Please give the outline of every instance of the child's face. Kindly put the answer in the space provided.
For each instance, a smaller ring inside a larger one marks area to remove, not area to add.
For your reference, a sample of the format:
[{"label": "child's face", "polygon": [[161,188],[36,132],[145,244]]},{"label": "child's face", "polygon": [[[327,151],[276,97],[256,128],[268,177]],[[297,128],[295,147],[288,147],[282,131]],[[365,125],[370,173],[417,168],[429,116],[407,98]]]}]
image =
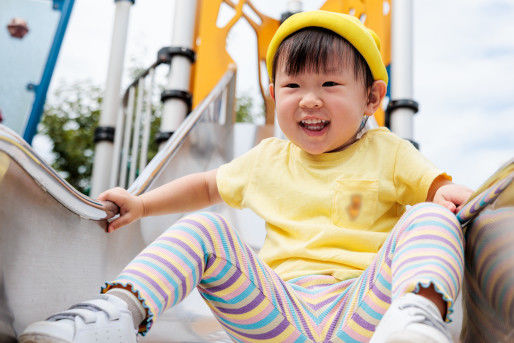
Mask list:
[{"label": "child's face", "polygon": [[305,71],[295,75],[287,75],[284,70],[284,63],[278,63],[275,78],[275,83],[270,85],[270,92],[275,100],[278,122],[284,134],[295,144],[310,154],[319,154],[338,150],[355,134],[363,119],[364,114],[370,111],[367,94],[362,80],[355,77],[353,69],[336,66],[328,68],[326,72],[319,72]]}]

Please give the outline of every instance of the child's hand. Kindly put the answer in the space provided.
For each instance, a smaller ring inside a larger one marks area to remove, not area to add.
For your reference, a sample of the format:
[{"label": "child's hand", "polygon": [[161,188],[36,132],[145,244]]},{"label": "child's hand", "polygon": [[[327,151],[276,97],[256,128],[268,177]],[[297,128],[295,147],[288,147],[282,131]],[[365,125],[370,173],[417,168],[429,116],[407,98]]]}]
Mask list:
[{"label": "child's hand", "polygon": [[466,202],[474,191],[462,185],[450,183],[443,185],[437,189],[433,198],[433,202],[443,206],[454,213],[458,213],[462,207]]},{"label": "child's hand", "polygon": [[118,187],[105,191],[98,196],[98,200],[105,201],[110,201],[116,204],[120,209],[120,217],[119,217],[108,224],[107,232],[111,232],[132,222],[140,218],[144,215],[144,207],[142,199],[129,193],[124,189]]}]

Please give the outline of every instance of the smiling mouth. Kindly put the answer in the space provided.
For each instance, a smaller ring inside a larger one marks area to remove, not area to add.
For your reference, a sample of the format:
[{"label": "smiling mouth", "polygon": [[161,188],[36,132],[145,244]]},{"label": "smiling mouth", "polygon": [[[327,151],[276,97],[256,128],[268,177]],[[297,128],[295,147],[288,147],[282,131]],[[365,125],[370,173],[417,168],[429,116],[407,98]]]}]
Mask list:
[{"label": "smiling mouth", "polygon": [[306,129],[310,131],[320,131],[322,130],[330,124],[330,121],[322,120],[317,120],[307,119],[309,120],[305,120],[298,122],[301,127]]}]

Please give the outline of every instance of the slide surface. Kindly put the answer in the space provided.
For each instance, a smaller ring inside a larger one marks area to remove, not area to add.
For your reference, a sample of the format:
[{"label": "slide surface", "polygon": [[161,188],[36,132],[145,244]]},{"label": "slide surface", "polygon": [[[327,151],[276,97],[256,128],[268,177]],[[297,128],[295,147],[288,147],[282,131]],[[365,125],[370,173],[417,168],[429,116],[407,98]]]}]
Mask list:
[{"label": "slide surface", "polygon": [[[61,311],[79,301],[95,297],[105,281],[113,279],[132,258],[183,214],[146,218],[111,234],[104,232],[106,212],[102,205],[78,192],[65,181],[34,152],[14,131],[0,124],[0,341],[6,341],[18,334],[31,322],[43,319],[57,311]],[[252,147],[256,142],[274,133],[272,128],[247,124],[233,125],[233,110],[234,72],[228,72],[205,101],[192,112],[163,149],[151,162],[128,190],[136,195],[157,187],[172,179],[194,172],[215,168]],[[182,303],[164,314],[143,342],[231,342],[196,291]],[[263,222],[248,211],[233,211],[226,206],[219,205],[210,209],[224,214],[237,227],[243,227],[237,223],[245,223],[242,235],[256,250],[263,240]]]}]

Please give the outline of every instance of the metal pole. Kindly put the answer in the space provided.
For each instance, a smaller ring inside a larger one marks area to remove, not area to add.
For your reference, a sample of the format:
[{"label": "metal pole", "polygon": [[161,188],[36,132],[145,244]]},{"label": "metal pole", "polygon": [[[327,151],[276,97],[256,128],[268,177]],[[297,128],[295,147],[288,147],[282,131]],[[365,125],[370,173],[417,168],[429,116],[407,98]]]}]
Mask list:
[{"label": "metal pole", "polygon": [[390,126],[392,131],[400,137],[413,141],[413,115],[417,111],[410,107],[408,101],[413,98],[413,58],[412,54],[413,48],[412,0],[395,0],[393,4],[392,13],[392,39],[391,90],[391,101],[398,100],[399,105],[393,109],[391,113]]},{"label": "metal pole", "polygon": [[110,180],[110,170],[112,163],[114,133],[116,121],[116,115],[118,112],[120,104],[120,90],[126,46],[130,9],[135,0],[115,0],[116,7],[110,55],[106,83],[105,94],[103,99],[101,115],[98,128],[95,133],[95,138],[96,144],[92,175],[92,185],[90,196],[95,197],[108,188]]},{"label": "metal pole", "polygon": [[58,24],[43,73],[39,85],[28,84],[29,89],[33,90],[36,92],[31,112],[24,130],[23,138],[30,144],[32,144],[33,137],[37,132],[37,127],[42,116],[49,86],[58,57],[74,4],[74,0],[68,0],[61,3],[56,3],[54,0],[54,9],[61,11],[61,15]]},{"label": "metal pole", "polygon": [[109,187],[110,188],[114,187],[118,185],[120,162],[121,151],[122,139],[122,132],[124,125],[124,121],[125,117],[123,112],[123,108],[120,107],[117,117],[117,121],[115,133],[114,147],[113,158],[113,162],[111,170],[110,182]]},{"label": "metal pole", "polygon": [[142,138],[141,151],[139,165],[140,174],[145,167],[147,162],[148,148],[151,128],[152,106],[152,100],[154,85],[154,81],[155,69],[152,69],[149,74],[150,84],[148,89],[145,95],[146,99],[146,104],[143,122],[143,131]]},{"label": "metal pole", "polygon": [[132,125],[134,108],[135,90],[135,86],[131,86],[129,90],[129,94],[125,122],[125,130],[123,142],[122,153],[122,160],[120,168],[120,178],[118,183],[122,188],[126,188],[127,178],[127,168],[130,145],[130,137],[132,129]]},{"label": "metal pole", "polygon": [[[197,0],[175,0],[174,18],[171,39],[171,47],[177,47],[191,49],[193,45]],[[160,129],[162,133],[173,133],[177,129],[184,119],[188,111],[188,107],[183,99],[171,98],[164,101],[163,112]],[[190,79],[191,62],[186,56],[177,55],[172,58],[170,68],[169,78],[167,86],[167,90],[180,90],[188,92]]]},{"label": "metal pole", "polygon": [[134,182],[137,168],[137,163],[139,152],[139,144],[141,132],[141,120],[143,105],[144,82],[144,78],[140,78],[138,82],[137,90],[136,109],[136,114],[133,133],[131,154],[131,158],[129,174],[129,186]]}]

